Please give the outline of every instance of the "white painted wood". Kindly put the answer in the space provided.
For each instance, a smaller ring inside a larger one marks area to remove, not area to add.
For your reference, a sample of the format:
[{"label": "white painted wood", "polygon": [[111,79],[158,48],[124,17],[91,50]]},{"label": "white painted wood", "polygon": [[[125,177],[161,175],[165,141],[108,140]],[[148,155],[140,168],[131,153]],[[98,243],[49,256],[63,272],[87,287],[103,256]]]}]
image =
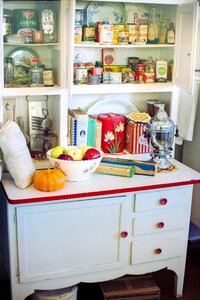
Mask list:
[{"label": "white painted wood", "polygon": [[[9,241],[10,267],[12,296],[13,300],[23,299],[37,289],[48,289],[65,287],[82,282],[96,282],[115,278],[127,274],[141,274],[154,271],[167,267],[177,273],[178,284],[177,295],[181,295],[183,286],[184,270],[192,193],[192,186],[185,186],[178,189],[178,194],[185,195],[186,201],[171,207],[161,212],[153,207],[151,211],[146,211],[145,206],[148,201],[147,197],[141,212],[136,212],[134,204],[135,194],[129,193],[125,196],[106,196],[96,199],[88,198],[83,201],[66,201],[49,204],[7,205],[8,213],[9,233],[8,237]],[[170,224],[167,230],[156,232],[151,230],[153,225],[149,222],[153,217],[157,221],[158,216],[163,217],[166,223]],[[162,189],[166,198],[170,198],[171,194],[175,192],[175,188]],[[158,190],[146,192],[150,199],[157,198]],[[154,252],[158,247],[163,251],[159,255]],[[175,219],[184,219],[177,226],[175,223]],[[128,235],[124,238],[120,237],[124,230]],[[144,227],[140,231],[140,226],[146,220]]]},{"label": "white painted wood", "polygon": [[179,6],[177,23],[177,32],[178,30],[176,45],[176,54],[175,77],[175,82],[178,87],[182,88],[188,92],[193,93],[194,85],[193,79],[194,77],[196,48],[197,35],[198,21],[198,5],[197,1],[192,3],[185,3]]}]

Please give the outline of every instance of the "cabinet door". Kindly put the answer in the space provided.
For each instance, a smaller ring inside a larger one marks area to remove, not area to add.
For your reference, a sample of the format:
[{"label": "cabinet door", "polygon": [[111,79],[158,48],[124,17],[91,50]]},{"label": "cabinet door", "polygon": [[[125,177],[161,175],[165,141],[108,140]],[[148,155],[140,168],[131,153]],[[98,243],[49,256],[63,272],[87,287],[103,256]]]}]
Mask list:
[{"label": "cabinet door", "polygon": [[17,227],[18,247],[20,278],[20,282],[27,282],[73,275],[86,274],[93,272],[111,269],[119,267],[125,263],[123,261],[127,255],[120,256],[121,252],[125,246],[126,239],[120,239],[120,232],[122,224],[122,208],[126,197],[116,197],[113,199],[101,199],[89,201],[80,201],[72,203],[66,203],[41,205],[17,208]]},{"label": "cabinet door", "polygon": [[176,85],[180,88],[182,88],[191,94],[193,91],[193,81],[195,66],[195,52],[197,36],[198,7],[198,3],[196,2],[194,3],[187,3],[180,5],[178,12],[177,27],[177,32],[178,32],[177,36],[176,57],[175,80]]}]

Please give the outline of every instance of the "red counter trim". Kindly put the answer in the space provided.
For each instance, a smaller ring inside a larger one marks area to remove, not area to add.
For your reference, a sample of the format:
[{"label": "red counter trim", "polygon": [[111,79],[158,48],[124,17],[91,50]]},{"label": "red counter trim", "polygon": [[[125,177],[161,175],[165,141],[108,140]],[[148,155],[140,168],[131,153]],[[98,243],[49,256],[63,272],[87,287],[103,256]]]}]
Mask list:
[{"label": "red counter trim", "polygon": [[119,194],[132,192],[143,191],[151,190],[156,189],[172,187],[178,186],[191,185],[200,183],[200,180],[190,180],[188,181],[181,182],[177,182],[162,184],[150,185],[146,186],[134,187],[126,188],[111,190],[106,190],[84,193],[71,194],[55,196],[43,197],[35,198],[31,198],[19,200],[13,200],[8,198],[8,202],[13,205],[24,204],[42,202],[55,201],[71,199],[83,198],[107,195]]}]

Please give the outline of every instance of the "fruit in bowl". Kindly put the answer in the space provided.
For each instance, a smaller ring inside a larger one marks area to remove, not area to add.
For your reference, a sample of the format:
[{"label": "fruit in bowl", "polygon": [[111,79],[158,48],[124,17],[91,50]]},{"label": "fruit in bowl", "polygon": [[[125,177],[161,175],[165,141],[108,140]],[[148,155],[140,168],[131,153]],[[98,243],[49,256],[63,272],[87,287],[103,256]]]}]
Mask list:
[{"label": "fruit in bowl", "polygon": [[[84,146],[80,147],[76,146],[71,146],[64,148],[63,153],[61,153],[56,157],[52,157],[52,152],[55,156],[54,148],[47,151],[47,157],[51,163],[52,167],[56,168],[62,171],[66,176],[66,181],[79,181],[88,179],[96,170],[103,156],[103,152],[95,148],[88,146]],[[58,147],[60,146],[55,146]]]}]

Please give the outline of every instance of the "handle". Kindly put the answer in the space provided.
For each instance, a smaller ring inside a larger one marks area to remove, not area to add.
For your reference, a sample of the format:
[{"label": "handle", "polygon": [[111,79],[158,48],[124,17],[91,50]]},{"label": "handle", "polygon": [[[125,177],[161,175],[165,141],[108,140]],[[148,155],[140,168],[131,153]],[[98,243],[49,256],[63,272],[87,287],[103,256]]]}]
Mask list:
[{"label": "handle", "polygon": [[161,222],[157,223],[157,228],[163,228],[165,226],[164,222]]},{"label": "handle", "polygon": [[159,254],[158,255],[162,253],[162,249],[160,248],[158,248],[154,250],[155,254]]},{"label": "handle", "polygon": [[167,203],[167,199],[165,198],[161,198],[159,201],[160,205],[166,205]]},{"label": "handle", "polygon": [[121,237],[124,238],[126,238],[128,236],[128,232],[126,231],[122,231],[121,233]]}]

